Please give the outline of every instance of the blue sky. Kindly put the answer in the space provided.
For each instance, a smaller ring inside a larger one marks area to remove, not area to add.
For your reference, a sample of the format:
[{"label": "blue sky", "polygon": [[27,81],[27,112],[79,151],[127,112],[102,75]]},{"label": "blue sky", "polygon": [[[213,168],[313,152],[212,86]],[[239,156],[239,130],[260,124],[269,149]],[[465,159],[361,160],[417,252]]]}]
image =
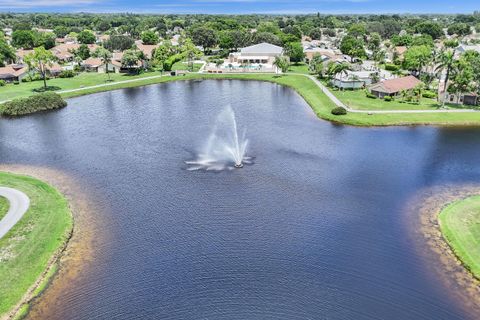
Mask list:
[{"label": "blue sky", "polygon": [[400,1],[390,0],[266,0],[159,0],[155,1],[139,0],[14,0],[0,0],[0,11],[31,12],[125,12],[152,13],[224,13],[235,14],[258,13],[274,13],[278,14],[293,13],[313,13],[317,12],[326,13],[431,13],[470,13],[476,10],[480,10],[480,1],[466,0],[404,0]]}]

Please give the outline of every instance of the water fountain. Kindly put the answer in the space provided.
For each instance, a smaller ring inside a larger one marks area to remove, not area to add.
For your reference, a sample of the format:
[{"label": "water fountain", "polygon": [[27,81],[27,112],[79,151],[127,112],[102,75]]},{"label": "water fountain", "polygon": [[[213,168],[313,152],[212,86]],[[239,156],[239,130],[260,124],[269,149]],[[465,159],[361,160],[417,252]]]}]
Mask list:
[{"label": "water fountain", "polygon": [[241,168],[246,164],[251,163],[251,158],[246,156],[246,150],[248,145],[248,141],[245,137],[245,130],[241,136],[239,136],[235,114],[230,105],[219,114],[216,120],[212,131],[202,151],[198,155],[197,159],[190,161],[186,161],[189,170],[220,170],[236,168]]}]

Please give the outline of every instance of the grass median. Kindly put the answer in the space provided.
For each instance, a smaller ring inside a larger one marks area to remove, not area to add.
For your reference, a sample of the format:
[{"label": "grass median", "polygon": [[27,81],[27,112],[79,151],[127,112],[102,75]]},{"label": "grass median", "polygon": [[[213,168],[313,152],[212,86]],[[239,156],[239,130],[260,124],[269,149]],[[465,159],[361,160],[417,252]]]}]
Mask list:
[{"label": "grass median", "polygon": [[38,290],[30,291],[37,285],[43,287],[46,276],[51,275],[50,271],[56,262],[56,258],[65,246],[69,238],[73,225],[73,221],[67,201],[57,190],[42,181],[29,177],[8,173],[0,172],[0,185],[17,189],[25,193],[30,199],[30,207],[22,218],[0,241],[0,317],[8,313],[19,304],[28,292],[32,291],[32,295],[39,294]]}]

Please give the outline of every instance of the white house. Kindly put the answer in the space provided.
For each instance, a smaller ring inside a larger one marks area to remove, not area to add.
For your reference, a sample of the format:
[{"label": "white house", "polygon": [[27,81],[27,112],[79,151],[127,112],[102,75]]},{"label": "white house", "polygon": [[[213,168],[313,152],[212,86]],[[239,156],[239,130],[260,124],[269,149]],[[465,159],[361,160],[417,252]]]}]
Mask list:
[{"label": "white house", "polygon": [[339,88],[346,89],[359,89],[371,85],[375,76],[379,77],[377,71],[346,71],[347,74],[337,74],[333,80],[332,78],[332,85]]},{"label": "white house", "polygon": [[283,55],[284,51],[282,47],[267,43],[258,44],[243,48],[238,52],[230,54],[227,62],[234,64],[265,64],[272,65],[276,57]]}]

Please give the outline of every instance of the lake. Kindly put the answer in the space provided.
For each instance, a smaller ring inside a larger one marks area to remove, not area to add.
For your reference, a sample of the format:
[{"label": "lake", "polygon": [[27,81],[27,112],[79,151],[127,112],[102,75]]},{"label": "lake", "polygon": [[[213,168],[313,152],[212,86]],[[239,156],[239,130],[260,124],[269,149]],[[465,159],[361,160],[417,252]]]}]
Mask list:
[{"label": "lake", "polygon": [[[480,129],[422,127],[360,128],[337,125],[318,119],[303,99],[291,89],[269,83],[233,80],[206,80],[169,83],[102,93],[70,99],[66,109],[10,120],[0,120],[0,162],[51,167],[64,171],[87,187],[91,194],[102,195],[98,213],[106,223],[99,230],[95,259],[73,285],[66,288],[43,316],[50,319],[431,319],[466,319],[467,313],[429,269],[415,249],[405,222],[405,205],[420,190],[438,185],[472,183],[480,179]],[[192,159],[210,134],[216,115],[229,104],[235,110],[239,126],[245,129],[250,142],[247,154],[254,157],[254,164],[240,169],[218,172],[188,171],[184,161]]]}]

